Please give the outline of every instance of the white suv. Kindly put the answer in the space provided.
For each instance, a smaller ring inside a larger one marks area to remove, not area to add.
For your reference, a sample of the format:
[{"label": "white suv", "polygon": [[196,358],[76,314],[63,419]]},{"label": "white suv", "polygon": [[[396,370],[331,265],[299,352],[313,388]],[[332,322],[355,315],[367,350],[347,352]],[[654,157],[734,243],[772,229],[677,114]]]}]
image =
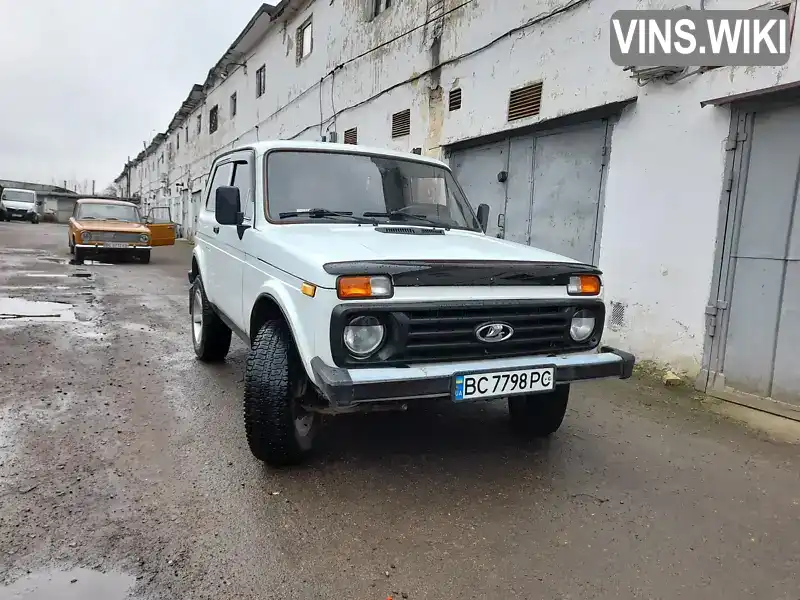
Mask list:
[{"label": "white suv", "polygon": [[311,449],[322,415],[375,410],[404,410],[412,403],[447,399],[456,403],[507,398],[512,428],[525,435],[546,436],[558,430],[566,410],[571,381],[631,377],[634,356],[600,344],[605,318],[600,270],[565,257],[485,235],[489,207],[482,203],[475,214],[446,163],[418,155],[339,144],[277,141],[252,144],[217,157],[200,211],[189,280],[193,341],[196,354],[203,362],[224,360],[234,331],[250,346],[245,378],[244,419],[249,448],[258,459],[277,466],[299,462]]}]

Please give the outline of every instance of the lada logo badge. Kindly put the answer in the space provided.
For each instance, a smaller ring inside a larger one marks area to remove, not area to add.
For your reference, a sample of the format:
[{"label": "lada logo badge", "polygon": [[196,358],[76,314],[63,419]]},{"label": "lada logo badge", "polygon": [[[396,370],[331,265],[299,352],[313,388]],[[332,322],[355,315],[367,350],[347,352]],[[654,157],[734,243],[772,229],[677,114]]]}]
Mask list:
[{"label": "lada logo badge", "polygon": [[475,330],[475,335],[478,340],[487,343],[495,343],[505,341],[509,339],[513,336],[514,332],[513,328],[507,323],[486,323],[478,326]]}]

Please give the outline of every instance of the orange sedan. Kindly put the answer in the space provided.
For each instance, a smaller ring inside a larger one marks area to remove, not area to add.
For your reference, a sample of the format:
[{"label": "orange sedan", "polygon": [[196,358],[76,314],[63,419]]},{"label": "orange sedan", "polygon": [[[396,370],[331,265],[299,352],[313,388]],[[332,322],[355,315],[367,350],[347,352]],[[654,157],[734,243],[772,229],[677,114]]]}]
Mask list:
[{"label": "orange sedan", "polygon": [[73,214],[69,221],[69,248],[71,253],[75,255],[75,263],[81,264],[85,259],[102,256],[133,257],[144,263],[149,263],[152,246],[171,245],[175,244],[175,226],[172,222],[160,223],[152,223],[150,219],[143,219],[138,206],[129,202],[113,200],[81,199],[76,202]]}]

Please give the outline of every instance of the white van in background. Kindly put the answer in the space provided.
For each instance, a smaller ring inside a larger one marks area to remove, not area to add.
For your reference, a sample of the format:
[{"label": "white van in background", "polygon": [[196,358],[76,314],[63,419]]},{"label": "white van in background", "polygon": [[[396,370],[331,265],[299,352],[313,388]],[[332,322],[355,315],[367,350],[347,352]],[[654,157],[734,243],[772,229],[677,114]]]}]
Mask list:
[{"label": "white van in background", "polygon": [[0,198],[0,204],[2,204],[2,217],[9,222],[13,218],[18,218],[30,221],[35,224],[39,223],[41,219],[43,201],[39,199],[36,192],[32,190],[13,188],[3,188]]}]

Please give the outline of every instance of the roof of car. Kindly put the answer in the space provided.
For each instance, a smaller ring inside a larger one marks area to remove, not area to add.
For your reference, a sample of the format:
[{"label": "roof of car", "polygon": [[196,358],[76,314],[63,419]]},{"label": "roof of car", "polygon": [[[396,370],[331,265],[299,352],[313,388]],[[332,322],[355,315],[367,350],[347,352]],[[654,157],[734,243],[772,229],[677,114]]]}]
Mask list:
[{"label": "roof of car", "polygon": [[108,199],[87,198],[78,199],[76,202],[82,204],[110,204],[128,206],[132,206],[136,207],[137,205],[133,203],[125,201]]},{"label": "roof of car", "polygon": [[271,150],[309,150],[383,156],[401,159],[423,162],[449,168],[446,163],[430,157],[407,152],[401,152],[389,149],[357,145],[322,142],[283,140],[275,140],[273,141],[261,141],[235,148],[231,151],[241,150],[249,148],[255,150],[257,154],[261,155]]}]

